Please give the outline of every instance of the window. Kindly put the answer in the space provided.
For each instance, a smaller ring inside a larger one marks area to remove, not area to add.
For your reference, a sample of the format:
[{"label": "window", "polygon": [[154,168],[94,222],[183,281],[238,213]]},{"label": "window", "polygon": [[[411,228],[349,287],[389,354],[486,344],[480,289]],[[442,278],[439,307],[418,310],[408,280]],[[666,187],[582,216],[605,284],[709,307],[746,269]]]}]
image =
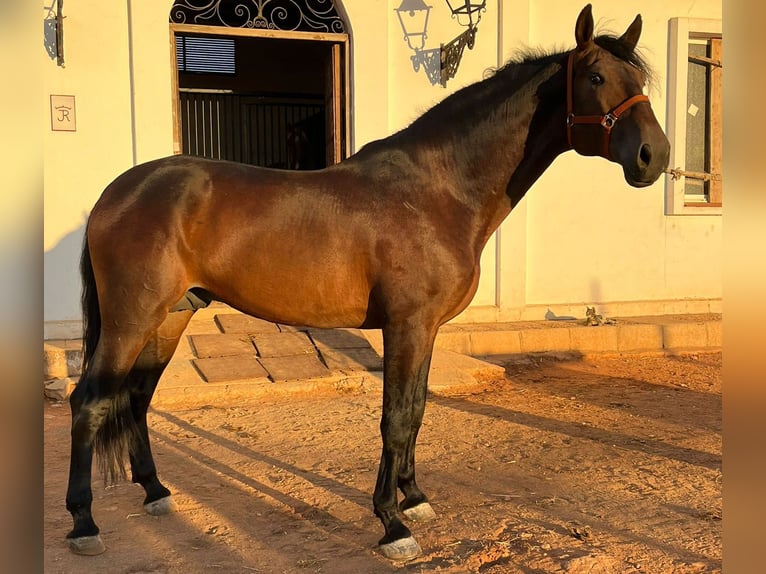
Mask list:
[{"label": "window", "polygon": [[718,215],[722,212],[723,192],[722,163],[722,57],[723,45],[720,20],[674,18],[670,22],[668,134],[671,144],[670,175],[666,176],[666,215],[698,214]]},{"label": "window", "polygon": [[179,72],[211,73],[222,74],[236,74],[235,45],[233,38],[201,37],[176,35],[176,59]]}]

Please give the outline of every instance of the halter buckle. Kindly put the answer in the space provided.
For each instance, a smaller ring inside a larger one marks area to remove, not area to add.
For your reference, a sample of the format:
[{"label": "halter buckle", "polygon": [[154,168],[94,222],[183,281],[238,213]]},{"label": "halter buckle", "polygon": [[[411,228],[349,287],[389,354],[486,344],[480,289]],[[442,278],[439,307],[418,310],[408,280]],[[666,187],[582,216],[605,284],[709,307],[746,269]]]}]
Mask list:
[{"label": "halter buckle", "polygon": [[614,125],[618,118],[611,113],[606,113],[602,119],[601,124],[605,129],[610,130]]}]

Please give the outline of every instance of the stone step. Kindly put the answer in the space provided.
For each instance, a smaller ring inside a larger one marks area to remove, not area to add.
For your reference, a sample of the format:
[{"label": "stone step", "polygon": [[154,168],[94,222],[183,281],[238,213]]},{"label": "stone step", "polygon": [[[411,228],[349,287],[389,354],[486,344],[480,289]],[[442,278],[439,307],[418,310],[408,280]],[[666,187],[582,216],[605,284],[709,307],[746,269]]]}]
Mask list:
[{"label": "stone step", "polygon": [[60,379],[71,377],[80,377],[83,356],[82,349],[82,341],[79,339],[69,339],[65,340],[49,340],[44,342],[44,380]]},{"label": "stone step", "polygon": [[[315,388],[318,381],[325,380],[335,386],[340,381],[379,379],[382,368],[382,333],[378,330],[362,331],[354,329],[322,330],[287,327],[252,319],[221,306],[196,313],[158,387],[157,396],[204,394],[214,391],[214,383],[223,384],[220,388],[235,389],[239,393],[255,385],[267,392],[277,383],[282,386]],[[436,341],[436,350],[476,357],[526,355],[537,353],[567,353],[580,356],[603,353],[688,352],[720,349],[722,345],[722,323],[720,314],[616,318],[613,323],[587,327],[582,321],[572,320],[482,324],[448,324],[441,329]],[[47,397],[60,398],[68,396],[80,373],[82,352],[80,340],[45,341],[44,377]],[[225,358],[226,353],[239,353],[243,351],[250,354],[244,358],[266,368],[266,374],[258,370],[258,376],[235,373],[234,357]],[[206,358],[223,363],[231,372],[218,372],[207,380],[200,374],[215,372],[203,362]],[[290,369],[291,357],[300,357],[305,347],[311,350],[312,365],[296,365]],[[274,355],[279,363],[272,365],[275,376],[269,376],[266,355]]]}]

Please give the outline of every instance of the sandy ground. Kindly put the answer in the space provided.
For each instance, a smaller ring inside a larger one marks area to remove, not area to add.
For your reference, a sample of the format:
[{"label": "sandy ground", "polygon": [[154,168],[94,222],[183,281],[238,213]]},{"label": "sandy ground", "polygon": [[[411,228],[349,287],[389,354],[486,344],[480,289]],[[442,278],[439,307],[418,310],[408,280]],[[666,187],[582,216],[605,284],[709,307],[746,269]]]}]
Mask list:
[{"label": "sandy ground", "polygon": [[101,557],[71,555],[63,539],[72,522],[64,507],[69,443],[69,406],[49,402],[45,408],[45,571],[49,573],[291,573],[372,574],[392,572],[507,573],[692,573],[721,571],[721,354],[702,354],[677,357],[619,357],[566,361],[542,359],[506,364],[506,380],[430,397],[418,445],[418,481],[430,497],[438,516],[433,522],[411,524],[424,554],[404,566],[391,564],[374,551],[383,529],[372,513],[371,502],[379,457],[380,391],[349,391],[278,397],[238,404],[150,412],[154,451],[161,478],[174,493],[180,512],[156,518],[142,513],[143,490],[127,481],[108,488],[94,475],[94,514],[108,549]]}]

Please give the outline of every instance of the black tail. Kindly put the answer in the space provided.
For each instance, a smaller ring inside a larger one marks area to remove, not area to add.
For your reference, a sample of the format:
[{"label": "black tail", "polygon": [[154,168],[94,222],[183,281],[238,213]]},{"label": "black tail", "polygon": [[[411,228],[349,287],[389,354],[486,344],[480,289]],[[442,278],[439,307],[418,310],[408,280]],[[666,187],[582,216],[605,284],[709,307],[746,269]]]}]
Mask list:
[{"label": "black tail", "polygon": [[82,372],[84,379],[88,370],[99,339],[101,324],[100,310],[94,274],[91,260],[86,228],[80,263],[80,269],[82,281],[82,292],[81,296],[83,327],[83,355]]},{"label": "black tail", "polygon": [[101,316],[98,296],[89,247],[86,228],[80,264],[82,284],[83,350],[82,375],[78,384],[78,396],[85,402],[107,399],[109,403],[102,423],[94,436],[94,450],[100,461],[100,467],[105,481],[116,482],[118,478],[126,478],[125,456],[141,438],[131,410],[129,387],[124,383],[115,397],[104,397],[98,388],[99,381],[90,376],[91,363],[99,340],[101,328]]}]

